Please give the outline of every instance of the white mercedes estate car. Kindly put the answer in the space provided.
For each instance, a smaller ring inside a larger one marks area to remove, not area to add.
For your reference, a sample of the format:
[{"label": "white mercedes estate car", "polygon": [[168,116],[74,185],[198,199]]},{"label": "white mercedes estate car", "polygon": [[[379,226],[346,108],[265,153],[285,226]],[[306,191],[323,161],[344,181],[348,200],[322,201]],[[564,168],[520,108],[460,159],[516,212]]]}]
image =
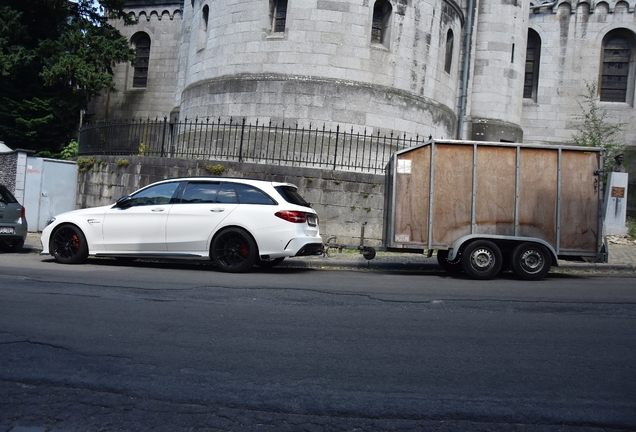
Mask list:
[{"label": "white mercedes estate car", "polygon": [[319,233],[318,215],[299,194],[294,184],[234,178],[197,177],[172,179],[154,183],[118,200],[115,204],[66,212],[50,219],[42,234],[43,254],[51,254],[58,263],[72,264],[84,262],[88,256],[100,256],[124,259],[146,258],[185,259],[209,258],[220,270],[230,272],[245,272],[255,265],[272,266],[280,263],[287,257],[317,255],[323,253],[323,243]]}]

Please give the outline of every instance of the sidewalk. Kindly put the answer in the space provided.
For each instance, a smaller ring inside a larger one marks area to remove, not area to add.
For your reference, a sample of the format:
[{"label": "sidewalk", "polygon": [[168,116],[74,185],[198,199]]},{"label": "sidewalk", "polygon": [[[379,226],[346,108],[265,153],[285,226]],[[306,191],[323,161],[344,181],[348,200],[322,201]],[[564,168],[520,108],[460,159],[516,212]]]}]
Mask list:
[{"label": "sidewalk", "polygon": [[[288,266],[317,268],[326,267],[357,268],[400,270],[438,270],[439,268],[435,257],[428,258],[425,254],[399,253],[378,251],[374,260],[367,260],[356,250],[345,250],[340,252],[336,249],[330,249],[326,256],[315,256],[289,259],[284,262]],[[625,237],[611,236],[609,240],[609,264],[582,263],[566,261],[559,261],[558,270],[582,271],[613,271],[636,272],[636,242]],[[42,250],[39,233],[29,233],[23,249],[32,252],[38,252]]]}]

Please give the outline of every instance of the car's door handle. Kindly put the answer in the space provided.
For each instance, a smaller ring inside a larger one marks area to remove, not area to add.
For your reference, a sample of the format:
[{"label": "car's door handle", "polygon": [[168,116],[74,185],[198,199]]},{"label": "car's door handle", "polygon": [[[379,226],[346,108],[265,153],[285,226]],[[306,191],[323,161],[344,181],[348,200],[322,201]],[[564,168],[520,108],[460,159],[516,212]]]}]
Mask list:
[{"label": "car's door handle", "polygon": [[210,209],[211,212],[222,212],[226,209],[222,208],[213,208],[215,209]]},{"label": "car's door handle", "polygon": [[163,212],[164,210],[164,208],[155,208],[150,211],[154,212]]}]

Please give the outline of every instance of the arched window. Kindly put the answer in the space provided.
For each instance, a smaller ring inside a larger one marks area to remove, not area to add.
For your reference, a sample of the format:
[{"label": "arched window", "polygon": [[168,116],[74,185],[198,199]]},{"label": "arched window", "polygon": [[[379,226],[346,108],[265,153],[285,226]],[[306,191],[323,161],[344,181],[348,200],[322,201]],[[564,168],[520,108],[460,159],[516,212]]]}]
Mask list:
[{"label": "arched window", "polygon": [[537,32],[529,28],[528,33],[525,70],[523,98],[528,98],[537,101],[537,94],[541,45],[541,40]]},{"label": "arched window", "polygon": [[600,100],[611,102],[632,102],[628,96],[633,93],[634,69],[633,51],[634,41],[634,34],[625,30],[620,29],[609,32],[603,40],[602,59],[602,67],[600,89]]},{"label": "arched window", "polygon": [[392,7],[389,1],[385,0],[377,0],[374,5],[372,25],[371,42],[381,44],[387,47],[389,46],[390,27]]},{"label": "arched window", "polygon": [[453,46],[454,41],[454,37],[453,33],[450,28],[447,33],[446,43],[445,60],[445,64],[444,68],[445,72],[450,73],[452,64]]},{"label": "arched window", "polygon": [[131,43],[136,51],[136,57],[134,62],[133,85],[134,88],[144,88],[147,86],[150,49],[151,44],[149,35],[144,32],[139,32],[132,36]]},{"label": "arched window", "polygon": [[205,48],[207,43],[208,31],[209,7],[208,5],[205,5],[202,10],[201,19],[199,28],[198,33],[198,39],[197,50],[201,50]]},{"label": "arched window", "polygon": [[287,0],[270,0],[270,17],[272,24],[272,33],[284,33],[286,26],[286,21],[288,2]]}]

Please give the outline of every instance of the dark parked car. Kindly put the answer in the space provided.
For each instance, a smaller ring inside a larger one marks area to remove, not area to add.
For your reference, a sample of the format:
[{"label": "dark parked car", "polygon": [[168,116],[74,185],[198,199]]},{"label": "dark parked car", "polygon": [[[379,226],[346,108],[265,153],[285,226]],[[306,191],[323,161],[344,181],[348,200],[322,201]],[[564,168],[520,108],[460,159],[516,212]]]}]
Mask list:
[{"label": "dark parked car", "polygon": [[19,250],[23,247],[27,234],[27,221],[25,215],[25,208],[17,201],[13,195],[4,185],[0,185],[0,250],[7,252],[15,252]]}]

